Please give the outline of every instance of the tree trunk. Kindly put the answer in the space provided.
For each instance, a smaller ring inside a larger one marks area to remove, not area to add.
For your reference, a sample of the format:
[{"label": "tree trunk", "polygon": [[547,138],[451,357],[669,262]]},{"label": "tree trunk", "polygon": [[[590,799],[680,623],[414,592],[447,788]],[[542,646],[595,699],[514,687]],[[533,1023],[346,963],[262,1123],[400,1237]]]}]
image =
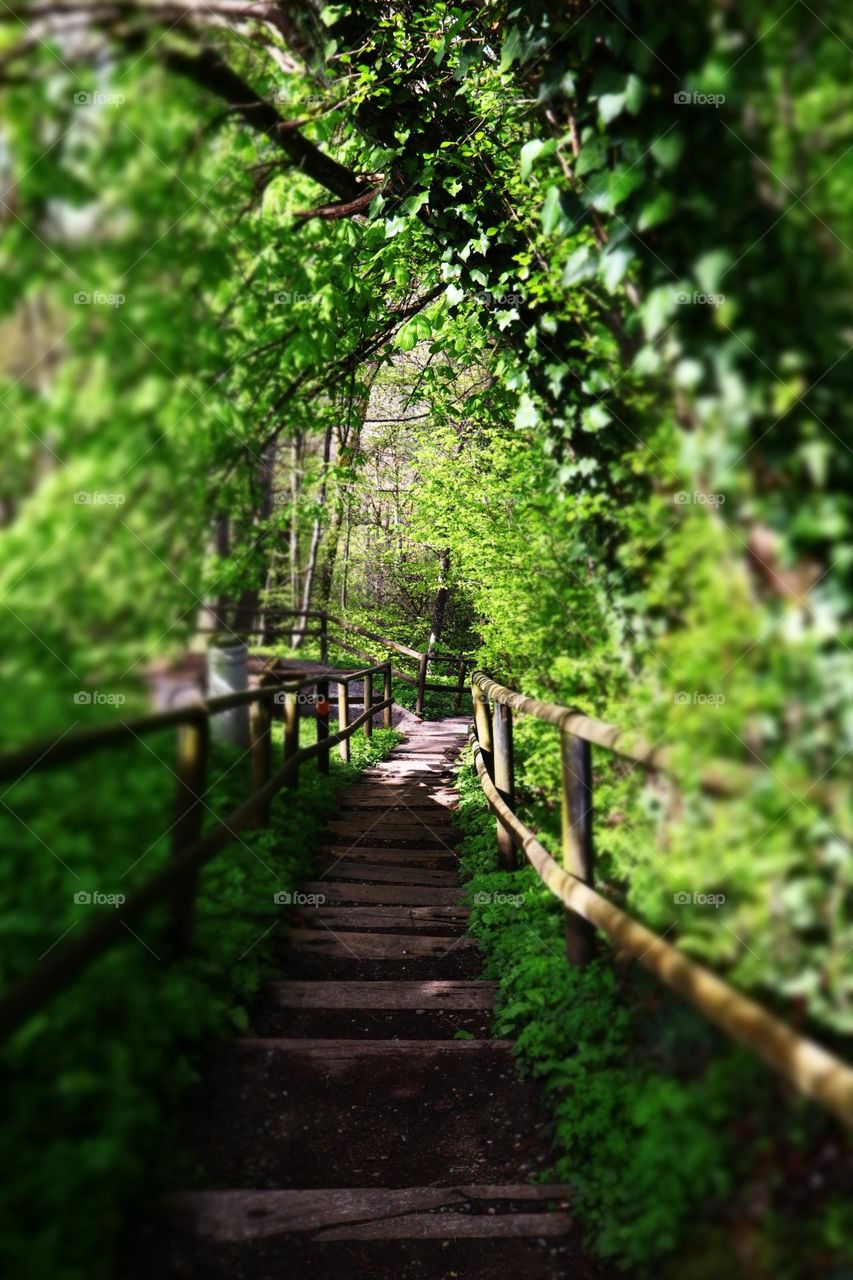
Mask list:
[{"label": "tree trunk", "polygon": [[428,653],[432,658],[434,649],[441,637],[443,627],[445,610],[449,589],[447,583],[450,565],[450,548],[443,548],[439,555],[439,581],[433,608],[432,623],[428,646]]},{"label": "tree trunk", "polygon": [[[322,536],[323,522],[332,442],[333,428],[329,424],[324,437],[322,476],[317,502],[320,509],[314,521],[309,557],[303,587],[301,606],[303,611],[309,609],[317,565],[319,549]],[[304,635],[308,622],[308,617],[304,614],[297,620],[297,628],[294,634],[293,645],[294,650],[300,648],[304,640]]]}]

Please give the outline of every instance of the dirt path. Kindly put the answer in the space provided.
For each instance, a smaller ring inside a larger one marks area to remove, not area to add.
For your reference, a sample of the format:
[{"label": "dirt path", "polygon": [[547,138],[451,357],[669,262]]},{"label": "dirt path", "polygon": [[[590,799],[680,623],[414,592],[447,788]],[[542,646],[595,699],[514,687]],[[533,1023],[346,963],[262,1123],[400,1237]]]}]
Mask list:
[{"label": "dirt path", "polygon": [[219,1280],[285,1280],[310,1274],[334,1280],[363,1275],[382,1280],[461,1278],[556,1280],[604,1275],[581,1254],[570,1212],[570,1188],[537,1186],[532,1180],[549,1161],[548,1126],[536,1104],[534,1087],[517,1079],[508,1042],[489,1038],[493,985],[480,980],[477,947],[465,934],[467,911],[460,905],[450,763],[465,741],[465,722],[459,718],[415,725],[387,761],[368,771],[342,799],[318,862],[316,879],[302,888],[310,898],[289,919],[281,956],[287,979],[273,984],[255,1011],[251,1033],[218,1049],[189,1117],[192,1140],[214,1189],[173,1194],[133,1276]]}]

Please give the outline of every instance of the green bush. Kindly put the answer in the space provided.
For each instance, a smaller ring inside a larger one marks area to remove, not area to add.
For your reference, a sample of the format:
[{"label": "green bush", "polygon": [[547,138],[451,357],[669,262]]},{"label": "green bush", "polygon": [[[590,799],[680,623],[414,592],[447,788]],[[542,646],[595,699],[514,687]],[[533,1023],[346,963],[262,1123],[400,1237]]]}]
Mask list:
[{"label": "green bush", "polygon": [[[338,790],[391,748],[400,735],[384,730],[353,738],[350,766],[333,757],[330,778],[321,777],[310,763],[302,769],[299,789],[276,796],[269,829],[247,831],[207,866],[199,879],[195,943],[188,959],[168,964],[168,921],[165,911],[151,912],[124,943],[113,948],[23,1026],[1,1051],[6,1105],[0,1128],[6,1183],[0,1221],[4,1273],[26,1280],[105,1280],[115,1274],[116,1252],[125,1216],[161,1186],[194,1177],[193,1163],[172,1135],[181,1100],[196,1078],[203,1043],[248,1027],[248,1009],[262,982],[273,973],[272,927],[281,912],[272,897],[309,875],[315,843]],[[165,766],[174,747],[169,735],[160,735],[51,774],[32,774],[8,794],[0,833],[5,979],[22,973],[99,908],[74,904],[77,888],[115,893],[148,877],[166,857],[174,781]],[[224,815],[246,798],[249,784],[249,758],[234,749],[218,748],[211,763],[211,810]]]},{"label": "green bush", "polygon": [[[812,1149],[834,1131],[828,1119],[801,1102],[780,1115],[779,1099],[760,1063],[721,1038],[702,1018],[668,995],[652,976],[616,965],[606,950],[583,970],[567,964],[561,906],[528,865],[514,872],[495,871],[495,824],[473,770],[465,766],[459,775],[463,862],[472,911],[470,927],[485,953],[485,975],[500,982],[494,1033],[514,1039],[520,1069],[540,1081],[560,1156],[546,1177],[570,1183],[588,1246],[635,1277],[662,1273],[674,1277],[742,1275],[729,1235],[731,1208],[769,1152],[782,1163],[798,1145]],[[842,1240],[843,1204],[831,1197],[817,1208],[821,1224],[782,1243],[772,1223],[764,1224],[761,1245],[767,1264],[752,1275],[806,1277],[816,1247],[835,1264],[849,1258],[850,1241]],[[784,1179],[769,1177],[771,1190],[784,1190]],[[519,773],[530,777],[530,761],[519,760]]]}]

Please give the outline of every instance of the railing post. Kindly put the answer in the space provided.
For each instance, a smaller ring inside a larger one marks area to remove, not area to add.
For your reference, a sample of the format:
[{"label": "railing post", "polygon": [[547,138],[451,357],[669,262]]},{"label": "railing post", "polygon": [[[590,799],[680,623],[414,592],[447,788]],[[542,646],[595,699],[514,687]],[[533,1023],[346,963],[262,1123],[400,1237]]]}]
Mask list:
[{"label": "railing post", "polygon": [[[391,664],[389,660],[385,667],[384,676],[384,695],[383,700],[389,702],[392,698],[392,677]],[[384,713],[384,728],[389,729],[393,727],[392,706],[386,706]]]},{"label": "railing post", "polygon": [[[513,735],[512,713],[510,708],[495,701],[493,715],[494,783],[501,797],[513,811],[515,807]],[[500,870],[514,870],[518,866],[514,843],[509,832],[497,820],[497,838],[498,862]]]},{"label": "railing post", "polygon": [[419,663],[416,706],[415,711],[418,716],[422,716],[424,708],[425,690],[427,671],[428,657],[428,653],[424,653],[420,656]]},{"label": "railing post", "polygon": [[[271,725],[271,710],[269,702],[265,700],[259,700],[251,706],[251,723],[252,745],[251,749],[252,787],[253,794],[264,786],[271,776],[272,756]],[[269,799],[258,805],[256,816],[259,825],[266,826],[269,822],[271,803]]]},{"label": "railing post", "polygon": [[[338,694],[338,730],[346,730],[349,725],[349,694],[348,683],[344,681],[337,684]],[[343,763],[350,763],[350,742],[349,737],[345,737],[339,744],[339,753]]]},{"label": "railing post", "polygon": [[[297,691],[286,691],[284,695],[284,730],[283,759],[285,763],[299,750],[299,708]],[[286,784],[290,789],[298,786],[299,764],[296,764]]]},{"label": "railing post", "polygon": [[328,616],[325,611],[320,614],[320,661],[323,663],[328,663]]},{"label": "railing post", "polygon": [[368,738],[372,737],[373,727],[373,717],[372,713],[373,705],[373,680],[372,673],[365,675],[363,679],[363,691],[364,712],[370,711],[370,714],[364,725],[364,735]]},{"label": "railing post", "polygon": [[488,699],[472,676],[471,690],[476,734],[485,765],[490,778],[494,779],[494,771],[492,741],[492,730]]},{"label": "railing post", "polygon": [[[329,704],[328,700],[329,684],[328,680],[317,680],[315,687],[316,700],[315,706],[318,743],[323,743],[329,737]],[[329,774],[329,747],[321,747],[317,757],[318,771],[323,774]]]},{"label": "railing post", "polygon": [[[201,713],[191,721],[178,726],[177,741],[175,820],[172,830],[172,856],[177,857],[202,835],[205,809],[204,799],[206,788],[210,733],[209,716]],[[191,946],[194,920],[194,901],[198,872],[194,869],[181,878],[174,891],[172,909],[173,953],[179,957],[186,955]]]},{"label": "railing post", "polygon": [[[562,802],[562,839],[563,863],[566,870],[590,886],[593,880],[592,790],[591,753],[590,744],[561,728]],[[565,914],[565,936],[567,956],[572,963],[583,966],[593,958],[594,926],[568,908]]]},{"label": "railing post", "polygon": [[465,681],[466,669],[466,664],[464,660],[459,662],[458,670],[458,677],[454,700],[454,711],[458,712],[460,710]]}]

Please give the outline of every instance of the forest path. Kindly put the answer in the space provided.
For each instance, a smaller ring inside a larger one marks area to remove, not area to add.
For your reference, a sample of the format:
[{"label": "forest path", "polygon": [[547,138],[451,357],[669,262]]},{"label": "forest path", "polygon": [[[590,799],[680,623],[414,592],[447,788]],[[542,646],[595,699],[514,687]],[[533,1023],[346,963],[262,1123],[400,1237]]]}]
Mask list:
[{"label": "forest path", "polygon": [[508,1041],[489,1039],[494,984],[480,980],[476,945],[468,936],[458,877],[451,763],[465,742],[466,721],[457,718],[413,724],[405,741],[344,794],[321,851],[315,879],[302,887],[306,898],[289,917],[281,955],[287,979],[271,983],[254,1014],[251,1034],[222,1046],[207,1067],[190,1122],[193,1144],[215,1189],[173,1194],[144,1276],[240,1280],[284,1280],[311,1274],[332,1280],[359,1275],[397,1280],[482,1277],[545,1280],[599,1276],[601,1271],[581,1255],[567,1210],[569,1188],[534,1185],[531,1180],[549,1159],[548,1126],[537,1106],[535,1087],[517,1079]]}]

